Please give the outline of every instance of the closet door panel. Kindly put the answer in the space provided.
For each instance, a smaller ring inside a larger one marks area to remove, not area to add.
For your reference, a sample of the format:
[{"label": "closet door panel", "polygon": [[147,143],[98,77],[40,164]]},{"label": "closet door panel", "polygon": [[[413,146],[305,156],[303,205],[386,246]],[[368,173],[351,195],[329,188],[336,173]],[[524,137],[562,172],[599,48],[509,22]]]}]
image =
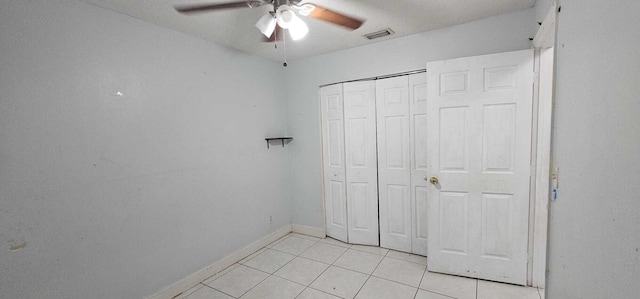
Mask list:
[{"label": "closet door panel", "polygon": [[411,252],[412,234],[411,199],[410,135],[410,129],[408,76],[402,76],[388,79],[376,80],[376,89],[377,126],[378,148],[378,180],[380,192],[379,196],[380,222],[380,246],[407,252]]},{"label": "closet door panel", "polygon": [[409,103],[411,136],[410,140],[411,158],[411,200],[412,222],[413,233],[412,236],[412,253],[423,255],[427,255],[427,163],[427,110],[426,106],[427,100],[427,78],[426,73],[409,75]]},{"label": "closet door panel", "polygon": [[320,89],[321,97],[321,105],[323,148],[324,198],[325,203],[326,225],[326,234],[329,236],[347,243],[347,229],[348,225],[347,220],[347,205],[346,201],[347,191],[345,163],[343,95],[342,84],[330,85]]},{"label": "closet door panel", "polygon": [[378,198],[376,142],[375,81],[364,81],[364,82],[343,83],[344,99],[345,149],[346,167],[348,238],[349,243],[371,245],[379,245],[378,218]]}]

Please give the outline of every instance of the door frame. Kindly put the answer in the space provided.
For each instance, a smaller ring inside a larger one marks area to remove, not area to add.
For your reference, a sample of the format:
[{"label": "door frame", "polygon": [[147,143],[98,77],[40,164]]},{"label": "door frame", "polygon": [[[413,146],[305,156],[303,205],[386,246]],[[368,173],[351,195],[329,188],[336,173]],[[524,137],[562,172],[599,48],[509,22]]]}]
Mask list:
[{"label": "door frame", "polygon": [[535,117],[532,135],[532,171],[535,171],[535,175],[531,177],[530,188],[530,207],[529,252],[528,285],[535,287],[544,288],[545,284],[547,240],[548,220],[548,208],[550,192],[551,156],[552,102],[553,54],[554,48],[535,50],[535,58],[534,62],[537,71],[534,80],[534,101]]},{"label": "door frame", "polygon": [[528,273],[528,285],[544,289],[546,281],[548,230],[548,215],[552,170],[551,151],[553,108],[554,96],[555,56],[557,5],[556,0],[550,8],[543,22],[535,36],[532,45],[535,50],[535,59],[534,63],[536,70],[534,92],[534,102],[537,106],[537,112],[536,123],[537,127],[536,138],[532,144],[532,152],[536,158],[534,166],[535,172],[532,184],[530,217],[533,227],[530,231],[529,239],[532,244],[529,254],[531,261]]}]

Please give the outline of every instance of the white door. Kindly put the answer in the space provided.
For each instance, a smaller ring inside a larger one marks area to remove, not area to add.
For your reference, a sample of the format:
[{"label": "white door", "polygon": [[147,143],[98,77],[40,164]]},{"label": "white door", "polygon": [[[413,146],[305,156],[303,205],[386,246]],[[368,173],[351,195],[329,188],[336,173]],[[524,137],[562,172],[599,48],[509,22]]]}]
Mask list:
[{"label": "white door", "polygon": [[427,175],[427,111],[426,102],[427,98],[426,73],[415,74],[409,75],[410,133],[411,165],[411,203],[412,237],[411,252],[416,254],[427,255],[427,183],[425,179]]},{"label": "white door", "polygon": [[345,172],[343,105],[342,83],[321,88],[321,108],[323,140],[324,195],[326,218],[326,234],[329,236],[347,243],[347,214]]},{"label": "white door", "polygon": [[375,81],[370,81],[343,83],[344,101],[345,151],[346,165],[346,179],[348,238],[349,243],[379,246],[378,221],[377,159],[376,148]]},{"label": "white door", "polygon": [[428,81],[427,121],[428,125],[428,176],[439,180],[428,187],[428,270],[524,285],[526,284],[529,198],[533,70],[533,50],[520,51],[427,63]]},{"label": "white door", "polygon": [[410,153],[409,137],[410,133],[408,84],[408,76],[376,80],[376,96],[377,118],[378,150],[379,209],[380,217],[380,246],[407,252],[411,252],[412,230],[411,226]]}]

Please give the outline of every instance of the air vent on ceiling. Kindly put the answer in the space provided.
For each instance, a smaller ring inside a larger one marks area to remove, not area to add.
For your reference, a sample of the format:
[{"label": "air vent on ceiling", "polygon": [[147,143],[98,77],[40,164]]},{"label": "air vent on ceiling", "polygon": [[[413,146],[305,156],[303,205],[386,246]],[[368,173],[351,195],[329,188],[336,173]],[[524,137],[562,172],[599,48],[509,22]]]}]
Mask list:
[{"label": "air vent on ceiling", "polygon": [[367,34],[364,35],[364,37],[370,40],[375,39],[394,34],[394,31],[389,28],[386,29],[374,32]]}]

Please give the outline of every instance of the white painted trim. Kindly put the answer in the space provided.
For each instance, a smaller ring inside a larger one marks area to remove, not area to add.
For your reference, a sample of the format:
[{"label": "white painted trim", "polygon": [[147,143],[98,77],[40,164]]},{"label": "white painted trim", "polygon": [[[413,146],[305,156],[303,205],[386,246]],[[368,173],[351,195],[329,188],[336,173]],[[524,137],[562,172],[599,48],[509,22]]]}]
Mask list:
[{"label": "white painted trim", "polygon": [[533,254],[535,245],[534,241],[535,227],[535,218],[536,190],[537,175],[536,174],[536,163],[538,156],[538,129],[540,116],[539,113],[539,92],[540,76],[539,72],[540,64],[540,50],[534,50],[534,63],[533,102],[531,140],[531,147],[530,166],[531,168],[529,200],[529,222],[528,237],[527,260],[527,286],[531,286],[533,278]]},{"label": "white painted trim", "polygon": [[208,278],[250,255],[256,251],[278,239],[286,235],[292,231],[292,225],[289,224],[284,226],[276,231],[240,249],[204,268],[190,275],[183,279],[172,284],[153,295],[146,298],[148,299],[164,299],[173,298]]},{"label": "white painted trim", "polygon": [[318,118],[320,121],[319,125],[320,135],[320,142],[321,146],[320,151],[320,172],[322,180],[322,189],[321,194],[323,222],[323,233],[326,238],[327,217],[326,213],[325,192],[325,187],[324,174],[325,176],[324,167],[325,163],[324,158],[324,135],[323,137],[324,132],[322,126],[322,91],[321,93],[322,87],[318,87],[318,98],[317,102],[318,104]]},{"label": "white painted trim", "polygon": [[540,49],[539,103],[537,152],[536,167],[536,179],[535,192],[536,196],[534,210],[535,208],[534,217],[533,256],[532,287],[545,288],[545,282],[548,233],[548,209],[550,189],[549,188],[549,182],[551,159],[552,110],[553,106],[554,50],[555,48]]},{"label": "white painted trim", "polygon": [[292,232],[306,235],[321,238],[325,238],[326,236],[326,232],[324,228],[320,228],[316,227],[308,226],[297,224],[292,224]]},{"label": "white painted trim", "polygon": [[532,44],[535,49],[541,49],[553,47],[555,43],[556,24],[557,6],[556,4],[553,4],[546,16],[542,24],[538,30],[533,40]]},{"label": "white painted trim", "polygon": [[539,52],[538,101],[537,148],[535,149],[537,156],[535,162],[535,189],[531,192],[536,195],[533,207],[533,236],[529,236],[533,244],[531,256],[530,282],[532,287],[544,288],[545,284],[548,234],[548,209],[550,189],[549,182],[551,159],[551,145],[553,98],[554,54],[554,48],[556,36],[557,1],[555,0],[533,40],[533,47]]}]

